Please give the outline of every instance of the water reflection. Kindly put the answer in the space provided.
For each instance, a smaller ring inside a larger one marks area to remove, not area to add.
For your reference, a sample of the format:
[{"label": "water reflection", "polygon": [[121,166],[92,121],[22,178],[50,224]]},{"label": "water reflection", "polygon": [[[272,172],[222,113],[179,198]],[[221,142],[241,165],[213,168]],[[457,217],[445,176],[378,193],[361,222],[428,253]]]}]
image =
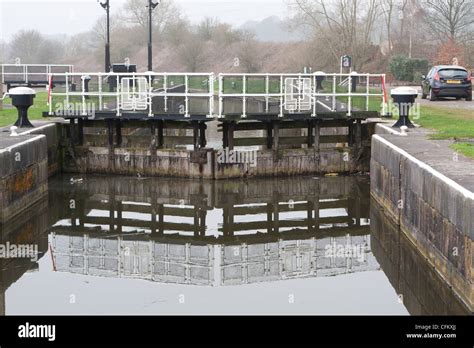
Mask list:
[{"label": "water reflection", "polygon": [[415,315],[461,315],[472,314],[446,283],[442,279],[422,255],[418,252],[416,248],[400,230],[384,216],[383,209],[372,199],[371,214],[371,243],[373,252],[390,282],[399,295],[410,314]]},{"label": "water reflection", "polygon": [[[272,179],[205,182],[170,179],[149,179],[91,176],[81,178],[64,176],[52,179],[49,184],[49,199],[42,200],[25,213],[0,227],[1,244],[37,244],[39,262],[25,258],[0,259],[0,314],[136,313],[167,314],[225,313],[386,314],[457,314],[469,313],[462,304],[398,230],[384,217],[381,208],[370,202],[368,177],[347,177]],[[183,293],[200,299],[195,304],[184,307],[173,301]],[[296,292],[300,302],[288,308],[288,295]],[[70,296],[77,296],[83,301],[81,306],[71,307]],[[111,297],[110,289],[124,293]],[[397,293],[403,295],[403,304],[398,303]]]},{"label": "water reflection", "polygon": [[57,179],[50,184],[52,209],[56,214],[52,219],[50,239],[56,271],[102,276],[145,279],[158,282],[215,286],[242,284],[308,277],[327,276],[379,269],[370,249],[369,204],[368,179],[363,177],[312,178],[205,182],[180,180],[120,178],[90,176],[72,185],[68,177]]},{"label": "water reflection", "polygon": [[[5,315],[6,306],[5,302],[5,293],[7,289],[27,272],[36,272],[38,268],[37,260],[43,257],[48,249],[48,237],[47,233],[49,226],[48,216],[49,212],[47,198],[43,198],[29,209],[23,214],[3,224],[0,224],[0,243],[2,254],[0,258],[0,315]],[[19,253],[13,257],[3,257],[8,256],[8,250],[23,246],[34,246],[35,256],[29,253],[22,255]]]}]

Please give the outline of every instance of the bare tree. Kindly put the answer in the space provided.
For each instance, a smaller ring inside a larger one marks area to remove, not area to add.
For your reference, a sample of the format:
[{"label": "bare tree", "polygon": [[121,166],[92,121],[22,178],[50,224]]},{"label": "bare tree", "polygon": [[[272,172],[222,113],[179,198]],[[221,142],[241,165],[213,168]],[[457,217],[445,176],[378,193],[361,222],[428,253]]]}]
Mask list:
[{"label": "bare tree", "polygon": [[327,49],[333,57],[337,61],[342,54],[351,54],[355,59],[361,63],[372,42],[372,38],[375,22],[380,12],[378,0],[309,0],[295,0],[296,7],[302,24],[310,25],[316,34],[323,40]]},{"label": "bare tree", "polygon": [[180,58],[182,63],[189,72],[195,72],[199,70],[205,63],[205,44],[201,38],[197,35],[193,33],[194,34],[189,35],[183,43],[178,50],[178,54]]},{"label": "bare tree", "polygon": [[[148,27],[148,0],[128,0],[124,6],[124,11],[120,17],[127,23],[140,26],[145,31]],[[157,34],[160,34],[164,29],[167,24],[180,20],[181,16],[179,9],[172,0],[167,0],[165,1],[161,1],[158,7],[154,11],[152,16],[154,29]]]},{"label": "bare tree", "polygon": [[395,6],[395,0],[382,0],[381,4],[382,10],[383,15],[386,28],[387,41],[388,45],[388,55],[390,55],[393,48],[392,36],[393,14],[394,16]]},{"label": "bare tree", "polygon": [[437,34],[440,39],[445,39],[447,38],[454,41],[464,41],[473,32],[474,20],[474,4],[472,0],[425,0],[428,23],[432,30]]},{"label": "bare tree", "polygon": [[22,63],[52,63],[56,62],[62,54],[63,48],[61,42],[44,38],[37,30],[22,30],[14,36],[9,46],[9,52],[10,59],[20,58]]},{"label": "bare tree", "polygon": [[239,49],[239,53],[237,58],[240,67],[247,73],[255,73],[259,71],[261,67],[262,63],[262,58],[260,54],[260,47],[259,42],[255,39],[255,35],[250,32],[246,32],[242,33],[243,37]]}]

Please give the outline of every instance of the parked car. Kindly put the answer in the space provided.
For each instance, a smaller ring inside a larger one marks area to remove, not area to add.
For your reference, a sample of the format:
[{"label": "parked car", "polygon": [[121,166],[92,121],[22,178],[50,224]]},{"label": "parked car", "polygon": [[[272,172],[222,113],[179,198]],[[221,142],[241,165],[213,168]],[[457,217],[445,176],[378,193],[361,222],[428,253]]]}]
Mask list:
[{"label": "parked car", "polygon": [[465,68],[459,66],[443,65],[433,66],[426,76],[422,76],[422,98],[424,99],[428,98],[429,100],[434,101],[441,97],[454,97],[459,100],[459,99],[464,98],[468,101],[472,101],[472,87],[471,76]]}]

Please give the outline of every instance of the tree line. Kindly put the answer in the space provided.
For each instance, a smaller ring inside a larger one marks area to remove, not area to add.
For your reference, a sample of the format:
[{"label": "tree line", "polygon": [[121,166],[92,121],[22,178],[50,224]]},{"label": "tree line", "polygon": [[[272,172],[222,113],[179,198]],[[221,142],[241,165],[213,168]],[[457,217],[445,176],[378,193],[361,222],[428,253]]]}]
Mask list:
[{"label": "tree line", "polygon": [[[306,36],[297,42],[262,42],[251,32],[240,30],[212,18],[206,18],[197,24],[191,24],[182,11],[172,0],[163,0],[153,15],[154,49],[154,66],[156,71],[207,71],[252,72],[301,71],[303,66],[310,66],[313,70],[338,71],[340,55],[352,55],[355,70],[367,72],[388,72],[390,67],[414,59],[413,66],[424,66],[418,60],[426,60],[427,64],[450,63],[455,57],[461,65],[474,68],[474,0],[289,0],[288,30],[304,27]],[[23,63],[73,63],[81,70],[102,70],[104,58],[105,18],[99,18],[93,28],[89,31],[59,40],[45,37],[35,30],[19,31],[8,43],[1,45],[4,61],[13,61],[18,56]],[[128,0],[120,11],[112,16],[111,27],[111,53],[113,62],[122,62],[127,58],[141,70],[146,69],[146,50],[148,19],[146,0]]]}]

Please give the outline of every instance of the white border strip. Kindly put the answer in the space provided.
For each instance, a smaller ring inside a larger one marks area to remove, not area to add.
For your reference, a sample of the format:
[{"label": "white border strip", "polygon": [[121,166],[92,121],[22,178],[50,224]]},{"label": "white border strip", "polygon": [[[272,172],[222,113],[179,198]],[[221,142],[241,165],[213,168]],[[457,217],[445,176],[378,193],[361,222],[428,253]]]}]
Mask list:
[{"label": "white border strip", "polygon": [[379,126],[383,128],[388,132],[391,134],[396,135],[400,135],[402,134],[391,127],[386,125],[386,124],[381,123],[377,123],[376,126],[376,127]]},{"label": "white border strip", "polygon": [[373,135],[373,139],[374,138],[380,141],[391,148],[415,163],[422,168],[426,170],[432,174],[439,179],[455,189],[464,195],[468,199],[474,200],[474,193],[465,188],[457,183],[453,180],[447,177],[434,169],[430,166],[411,155],[404,150],[401,149],[379,135]]}]

